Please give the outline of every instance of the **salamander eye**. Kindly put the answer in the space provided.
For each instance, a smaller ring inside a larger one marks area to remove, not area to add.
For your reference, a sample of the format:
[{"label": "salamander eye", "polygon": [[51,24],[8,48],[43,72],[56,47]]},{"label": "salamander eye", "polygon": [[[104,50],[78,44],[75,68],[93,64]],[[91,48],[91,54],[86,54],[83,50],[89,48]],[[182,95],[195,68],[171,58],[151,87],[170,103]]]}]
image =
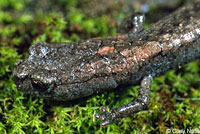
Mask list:
[{"label": "salamander eye", "polygon": [[49,88],[45,86],[44,83],[43,83],[39,81],[34,80],[32,81],[31,82],[31,83],[33,87],[34,88],[38,90],[39,90],[45,91]]}]

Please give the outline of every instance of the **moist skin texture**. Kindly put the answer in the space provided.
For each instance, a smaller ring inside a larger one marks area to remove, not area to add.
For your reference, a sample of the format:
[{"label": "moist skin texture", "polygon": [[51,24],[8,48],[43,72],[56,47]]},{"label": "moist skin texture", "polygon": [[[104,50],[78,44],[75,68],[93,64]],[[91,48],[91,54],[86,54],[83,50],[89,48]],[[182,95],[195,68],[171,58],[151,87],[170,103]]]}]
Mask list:
[{"label": "moist skin texture", "polygon": [[[102,125],[106,125],[116,120],[119,120],[147,108],[149,96],[149,92],[152,79],[154,77],[162,74],[170,69],[198,58],[200,57],[200,3],[198,0],[195,4],[186,6],[179,9],[175,12],[159,21],[153,25],[147,30],[139,30],[143,29],[143,25],[135,23],[132,29],[125,34],[103,38],[96,38],[70,43],[63,43],[51,44],[43,42],[39,42],[32,45],[29,49],[29,54],[28,58],[17,63],[13,72],[14,80],[18,89],[24,92],[35,96],[53,100],[71,100],[91,95],[95,93],[106,91],[116,88],[119,84],[123,84],[141,81],[141,87],[136,101],[117,108],[112,109],[108,112],[104,107],[99,115],[97,113],[95,117],[102,120]],[[140,29],[135,31],[134,29]]]}]

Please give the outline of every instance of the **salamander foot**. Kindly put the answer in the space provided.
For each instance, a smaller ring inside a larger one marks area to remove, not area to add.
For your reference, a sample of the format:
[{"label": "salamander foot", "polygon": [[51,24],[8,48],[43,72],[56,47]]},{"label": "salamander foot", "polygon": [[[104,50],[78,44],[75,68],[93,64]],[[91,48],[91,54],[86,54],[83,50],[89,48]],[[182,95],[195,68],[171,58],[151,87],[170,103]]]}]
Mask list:
[{"label": "salamander foot", "polygon": [[135,102],[131,102],[127,104],[117,108],[114,108],[109,111],[106,110],[105,107],[103,109],[101,113],[98,113],[94,116],[98,119],[102,120],[102,125],[105,126],[115,121],[118,121],[125,117],[131,116],[133,114],[143,110],[147,109],[148,106],[149,94],[152,81],[152,76],[150,75],[145,77],[144,77],[141,82],[138,96],[137,100]]}]

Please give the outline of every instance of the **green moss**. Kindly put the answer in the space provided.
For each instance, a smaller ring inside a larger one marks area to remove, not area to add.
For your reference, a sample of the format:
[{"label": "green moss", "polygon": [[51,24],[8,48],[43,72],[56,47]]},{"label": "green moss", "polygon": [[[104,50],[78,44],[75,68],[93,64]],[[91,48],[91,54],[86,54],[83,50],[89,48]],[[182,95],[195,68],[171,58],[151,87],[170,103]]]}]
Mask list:
[{"label": "green moss", "polygon": [[[94,121],[93,117],[94,113],[99,111],[99,106],[116,107],[125,104],[136,99],[139,86],[133,86],[121,87],[112,92],[107,92],[71,102],[50,102],[45,101],[41,98],[32,98],[32,96],[26,95],[16,89],[12,76],[12,72],[15,62],[26,57],[28,47],[33,43],[37,41],[58,42],[68,42],[100,36],[103,37],[116,34],[116,29],[111,16],[104,15],[93,18],[83,13],[81,9],[77,8],[78,4],[77,0],[72,1],[58,0],[57,5],[67,5],[62,8],[67,12],[66,18],[54,11],[48,14],[42,14],[41,12],[24,14],[22,11],[26,8],[26,4],[30,0],[20,0],[16,1],[12,0],[0,0],[0,79],[0,133],[87,133],[93,133],[102,134],[107,133],[111,134],[120,133],[165,133],[167,128],[173,129],[196,128],[200,127],[200,110],[199,103],[200,91],[199,62],[195,61],[188,64],[179,69],[170,71],[159,77],[155,78],[152,85],[151,96],[149,106],[149,110],[143,111],[133,115],[132,117],[125,118],[106,127],[102,127],[99,121]],[[120,13],[119,16],[125,16]]]}]

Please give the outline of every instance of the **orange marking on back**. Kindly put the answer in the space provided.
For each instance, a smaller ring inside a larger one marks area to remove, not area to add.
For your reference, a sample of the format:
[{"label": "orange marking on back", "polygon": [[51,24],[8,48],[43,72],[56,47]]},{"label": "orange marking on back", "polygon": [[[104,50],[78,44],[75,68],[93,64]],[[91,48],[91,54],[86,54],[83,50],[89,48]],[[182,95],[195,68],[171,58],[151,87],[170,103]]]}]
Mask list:
[{"label": "orange marking on back", "polygon": [[114,51],[114,47],[105,46],[101,48],[98,50],[99,55],[100,54],[101,55],[111,53],[115,52]]}]

